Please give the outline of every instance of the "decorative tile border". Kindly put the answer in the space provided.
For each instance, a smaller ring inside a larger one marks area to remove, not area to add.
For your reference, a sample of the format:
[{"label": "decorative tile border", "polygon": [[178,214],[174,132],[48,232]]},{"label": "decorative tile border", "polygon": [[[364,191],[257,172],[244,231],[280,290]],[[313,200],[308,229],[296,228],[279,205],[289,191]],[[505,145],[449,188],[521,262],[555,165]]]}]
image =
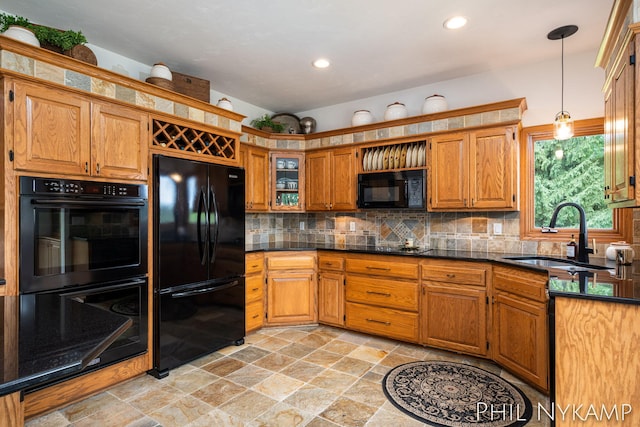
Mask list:
[{"label": "decorative tile border", "polygon": [[230,130],[238,133],[242,132],[241,120],[235,120],[198,108],[176,102],[168,98],[160,97],[144,91],[129,87],[103,79],[65,68],[9,50],[0,49],[0,68],[80,90],[93,94],[100,95],[134,105],[192,120],[198,122]]}]

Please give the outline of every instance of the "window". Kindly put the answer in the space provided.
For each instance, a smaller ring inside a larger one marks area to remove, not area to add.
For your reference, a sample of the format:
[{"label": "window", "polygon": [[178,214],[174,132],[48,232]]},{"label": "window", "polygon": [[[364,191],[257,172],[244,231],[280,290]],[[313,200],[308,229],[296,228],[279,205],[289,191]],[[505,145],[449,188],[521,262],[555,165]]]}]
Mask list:
[{"label": "window", "polygon": [[521,179],[521,233],[523,239],[568,241],[571,234],[577,234],[579,221],[577,209],[567,208],[560,211],[556,225],[559,230],[557,234],[544,234],[540,232],[541,226],[548,226],[554,209],[559,203],[567,201],[578,203],[585,209],[590,239],[594,238],[601,243],[618,240],[631,240],[631,209],[609,209],[603,198],[604,176],[604,154],[603,119],[575,121],[575,137],[565,141],[553,140],[553,125],[545,125],[523,129],[521,157],[522,172]]}]

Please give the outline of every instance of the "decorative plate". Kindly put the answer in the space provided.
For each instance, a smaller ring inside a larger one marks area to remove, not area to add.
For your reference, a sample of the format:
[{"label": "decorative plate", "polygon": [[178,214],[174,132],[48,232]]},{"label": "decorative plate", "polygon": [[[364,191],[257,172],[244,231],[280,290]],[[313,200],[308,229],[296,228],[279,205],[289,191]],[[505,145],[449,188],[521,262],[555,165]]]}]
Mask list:
[{"label": "decorative plate", "polygon": [[288,113],[279,113],[272,116],[271,119],[275,122],[279,122],[284,126],[284,130],[279,133],[297,134],[301,133],[300,123],[300,119],[296,115]]},{"label": "decorative plate", "polygon": [[403,145],[401,150],[400,157],[400,163],[399,167],[401,168],[405,168],[407,167],[406,164],[408,147],[405,145]]},{"label": "decorative plate", "polygon": [[409,146],[407,150],[406,157],[406,167],[409,168],[413,167],[413,146]]}]

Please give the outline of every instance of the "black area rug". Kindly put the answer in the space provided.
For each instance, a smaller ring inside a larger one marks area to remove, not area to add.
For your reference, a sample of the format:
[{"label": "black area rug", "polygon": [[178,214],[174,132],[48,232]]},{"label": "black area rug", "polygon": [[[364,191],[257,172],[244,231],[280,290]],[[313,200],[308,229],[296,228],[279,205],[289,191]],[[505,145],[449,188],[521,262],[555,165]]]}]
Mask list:
[{"label": "black area rug", "polygon": [[404,364],[396,367],[386,374],[382,382],[383,390],[388,399],[400,410],[418,420],[432,426],[463,427],[517,427],[526,425],[532,415],[532,406],[530,401],[521,390],[498,376],[485,370],[465,364],[441,361],[425,361]]}]

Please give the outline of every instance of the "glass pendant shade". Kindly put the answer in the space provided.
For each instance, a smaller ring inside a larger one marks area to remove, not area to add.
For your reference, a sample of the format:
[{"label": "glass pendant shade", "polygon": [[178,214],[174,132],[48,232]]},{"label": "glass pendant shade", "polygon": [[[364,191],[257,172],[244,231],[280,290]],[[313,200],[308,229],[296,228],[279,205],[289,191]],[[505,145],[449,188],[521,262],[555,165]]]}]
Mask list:
[{"label": "glass pendant shade", "polygon": [[554,123],[554,139],[559,140],[565,140],[571,138],[574,134],[574,122],[569,113],[565,111],[561,111],[556,115]]}]

